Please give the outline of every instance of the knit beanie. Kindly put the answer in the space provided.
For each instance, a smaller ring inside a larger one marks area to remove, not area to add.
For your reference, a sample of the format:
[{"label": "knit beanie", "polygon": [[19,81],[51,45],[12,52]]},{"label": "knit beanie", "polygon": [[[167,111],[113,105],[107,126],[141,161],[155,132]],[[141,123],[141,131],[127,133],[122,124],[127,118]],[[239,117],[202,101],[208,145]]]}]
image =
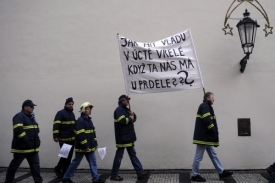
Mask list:
[{"label": "knit beanie", "polygon": [[74,103],[73,99],[74,98],[70,97],[66,99],[65,105],[69,103],[69,102],[73,102]]}]

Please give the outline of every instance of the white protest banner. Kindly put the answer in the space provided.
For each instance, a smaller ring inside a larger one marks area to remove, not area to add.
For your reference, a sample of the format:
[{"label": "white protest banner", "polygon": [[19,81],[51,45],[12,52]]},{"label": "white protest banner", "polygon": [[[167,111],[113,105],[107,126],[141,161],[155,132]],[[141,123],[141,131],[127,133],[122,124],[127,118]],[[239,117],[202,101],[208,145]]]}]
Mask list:
[{"label": "white protest banner", "polygon": [[106,147],[102,147],[104,148],[98,148],[98,152],[101,158],[101,160],[103,160],[106,154]]},{"label": "white protest banner", "polygon": [[64,143],[61,148],[59,152],[58,156],[64,158],[68,158],[69,153],[71,148],[72,148],[72,145],[66,144]]},{"label": "white protest banner", "polygon": [[168,92],[177,91],[190,89],[203,88],[203,82],[192,38],[191,32],[189,29],[185,31],[155,42],[145,43],[133,41],[122,36],[118,35],[119,49],[126,90],[127,95],[132,94],[140,94],[149,93]]}]

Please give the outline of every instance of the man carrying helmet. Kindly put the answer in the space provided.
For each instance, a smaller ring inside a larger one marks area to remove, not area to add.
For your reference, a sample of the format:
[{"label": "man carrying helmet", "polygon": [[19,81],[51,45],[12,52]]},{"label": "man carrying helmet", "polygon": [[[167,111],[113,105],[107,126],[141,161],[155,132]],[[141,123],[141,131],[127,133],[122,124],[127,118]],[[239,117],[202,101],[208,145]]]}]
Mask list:
[{"label": "man carrying helmet", "polygon": [[71,145],[72,145],[72,147],[69,153],[68,158],[60,158],[59,162],[57,164],[54,169],[55,174],[60,178],[62,178],[68,167],[70,165],[73,153],[74,146],[75,132],[74,134],[75,124],[75,116],[73,112],[73,107],[74,103],[73,98],[69,97],[71,98],[66,99],[64,109],[58,111],[54,119],[53,128],[53,138],[55,142],[59,142],[60,149],[62,147],[64,143]]},{"label": "man carrying helmet", "polygon": [[91,172],[92,178],[93,183],[100,183],[102,182],[97,172],[97,168],[95,152],[98,146],[96,137],[95,128],[91,119],[93,119],[89,116],[91,115],[91,111],[93,107],[89,102],[86,102],[82,104],[80,108],[81,116],[77,119],[76,123],[76,127],[75,152],[75,157],[72,162],[69,166],[62,180],[63,183],[73,183],[73,181],[69,178],[73,177],[74,174],[76,170],[84,156],[85,156],[89,164]]},{"label": "man carrying helmet", "polygon": [[124,152],[125,147],[126,148],[131,161],[137,174],[137,178],[139,179],[148,178],[149,174],[149,172],[143,170],[142,165],[136,155],[136,152],[134,147],[134,143],[136,140],[136,136],[133,123],[136,121],[136,114],[131,111],[128,107],[130,98],[129,97],[125,95],[121,95],[118,100],[119,105],[114,112],[114,123],[115,131],[116,145],[117,149],[112,168],[111,175],[110,179],[116,181],[123,181],[123,178],[118,175],[118,173],[123,156]]}]

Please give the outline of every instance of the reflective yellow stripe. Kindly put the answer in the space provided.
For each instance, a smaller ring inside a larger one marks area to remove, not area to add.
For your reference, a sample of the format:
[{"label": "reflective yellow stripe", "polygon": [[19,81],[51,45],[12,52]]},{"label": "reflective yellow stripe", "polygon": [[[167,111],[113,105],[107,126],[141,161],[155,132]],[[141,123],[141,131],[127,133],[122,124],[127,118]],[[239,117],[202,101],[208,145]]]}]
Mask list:
[{"label": "reflective yellow stripe", "polygon": [[200,144],[212,146],[219,145],[219,142],[209,142],[203,141],[193,140],[193,143],[196,144]]},{"label": "reflective yellow stripe", "polygon": [[75,124],[75,121],[61,121],[61,124]]},{"label": "reflective yellow stripe", "polygon": [[53,133],[59,133],[59,130],[54,130]]},{"label": "reflective yellow stripe", "polygon": [[75,152],[84,152],[82,153],[92,152],[96,150],[96,148],[92,148],[91,150],[90,147],[88,151],[87,151],[80,149],[75,149]]},{"label": "reflective yellow stripe", "polygon": [[204,114],[203,115],[197,114],[197,117],[200,118],[204,118],[208,116],[210,116],[210,112]]},{"label": "reflective yellow stripe", "polygon": [[11,149],[11,152],[14,153],[25,153],[38,152],[39,150],[39,148],[35,148],[37,149],[23,150]]},{"label": "reflective yellow stripe", "polygon": [[24,132],[22,133],[19,135],[18,134],[18,138],[20,138],[26,135],[26,133]]},{"label": "reflective yellow stripe", "polygon": [[204,114],[203,113],[202,118],[208,117],[206,116],[210,116],[210,112]]},{"label": "reflective yellow stripe", "polygon": [[80,142],[82,145],[88,142],[87,141],[86,139]]},{"label": "reflective yellow stripe", "polygon": [[62,122],[60,120],[56,120],[55,122],[54,120],[54,124],[60,124]]},{"label": "reflective yellow stripe", "polygon": [[207,127],[209,129],[213,128],[214,126],[213,122],[212,124]]},{"label": "reflective yellow stripe", "polygon": [[214,116],[209,117],[212,119],[216,119],[216,117]]},{"label": "reflective yellow stripe", "polygon": [[97,141],[97,138],[94,138],[95,141]]},{"label": "reflective yellow stripe", "polygon": [[38,126],[36,125],[29,125],[27,126],[23,126],[23,129],[29,129],[38,128]]},{"label": "reflective yellow stripe", "polygon": [[85,130],[85,133],[93,133],[95,131],[93,130]]},{"label": "reflective yellow stripe", "polygon": [[13,129],[14,129],[20,126],[24,126],[23,125],[22,123],[19,123],[15,125],[14,124]]},{"label": "reflective yellow stripe", "polygon": [[125,115],[123,115],[118,118],[119,119],[114,120],[114,122],[118,122],[124,118],[125,118]]},{"label": "reflective yellow stripe", "polygon": [[75,140],[75,137],[71,137],[73,138],[59,138],[60,141],[71,141]]},{"label": "reflective yellow stripe", "polygon": [[85,129],[81,129],[81,130],[76,131],[76,134],[85,133]]},{"label": "reflective yellow stripe", "polygon": [[129,118],[126,118],[126,124],[128,124],[129,120]]},{"label": "reflective yellow stripe", "polygon": [[116,144],[116,147],[130,147],[135,145],[132,143],[128,143],[130,144]]}]

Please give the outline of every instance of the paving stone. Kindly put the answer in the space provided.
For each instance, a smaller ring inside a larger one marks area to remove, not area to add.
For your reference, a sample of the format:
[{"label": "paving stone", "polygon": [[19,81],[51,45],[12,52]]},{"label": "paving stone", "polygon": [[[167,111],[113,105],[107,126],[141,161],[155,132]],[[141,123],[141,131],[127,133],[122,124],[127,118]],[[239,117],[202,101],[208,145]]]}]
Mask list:
[{"label": "paving stone", "polygon": [[[147,179],[137,180],[137,177],[134,171],[125,171],[121,170],[121,176],[125,179],[120,183],[190,183],[190,170],[169,170],[151,171],[151,176]],[[262,176],[268,173],[264,170],[234,171],[233,176],[228,178],[229,179],[220,180],[218,174],[213,170],[202,170],[200,175],[208,181],[205,183],[267,183],[270,176]],[[89,170],[77,170],[77,171],[72,179],[75,183],[92,183],[92,178]],[[34,182],[29,170],[30,169],[19,169],[15,177],[15,183],[30,183]],[[57,178],[55,174],[53,173],[52,169],[41,169],[41,175],[45,181],[42,183],[60,183],[61,179]],[[117,181],[113,181],[109,179],[110,170],[99,170],[99,172],[102,176],[106,183],[118,183]],[[0,183],[4,182],[6,174],[6,168],[1,168],[0,179]]]},{"label": "paving stone", "polygon": [[249,183],[247,182],[252,183],[267,183],[267,180],[259,174],[233,174],[233,178],[235,179],[237,183]]},{"label": "paving stone", "polygon": [[[46,183],[47,181],[47,183],[52,181],[53,180],[57,178],[55,174],[54,173],[42,172],[41,171],[41,175],[42,177],[44,182]],[[54,182],[59,182],[60,181],[61,183],[61,179],[56,179],[59,180]],[[32,176],[31,179],[32,181],[30,182],[33,182],[33,180]]]},{"label": "paving stone", "polygon": [[179,183],[179,174],[151,174],[149,178],[148,183]]},{"label": "paving stone", "polygon": [[199,175],[203,176],[202,177],[206,179],[206,183],[224,183],[224,181],[220,180],[220,179],[217,173],[204,173]]},{"label": "paving stone", "polygon": [[[0,182],[4,182],[5,181],[6,173],[7,172],[3,172],[1,173],[0,174]],[[23,175],[27,173],[28,172],[17,172],[15,175],[15,179],[22,176]]]},{"label": "paving stone", "polygon": [[[120,182],[123,183],[136,183],[137,179],[137,175],[135,174],[118,174],[122,177],[123,177],[124,180]],[[118,181],[113,181],[109,179],[108,180],[107,178],[106,183],[118,183]]]},{"label": "paving stone", "polygon": [[6,172],[2,172],[1,174],[0,172],[0,182],[4,182],[5,180],[5,178]]}]

